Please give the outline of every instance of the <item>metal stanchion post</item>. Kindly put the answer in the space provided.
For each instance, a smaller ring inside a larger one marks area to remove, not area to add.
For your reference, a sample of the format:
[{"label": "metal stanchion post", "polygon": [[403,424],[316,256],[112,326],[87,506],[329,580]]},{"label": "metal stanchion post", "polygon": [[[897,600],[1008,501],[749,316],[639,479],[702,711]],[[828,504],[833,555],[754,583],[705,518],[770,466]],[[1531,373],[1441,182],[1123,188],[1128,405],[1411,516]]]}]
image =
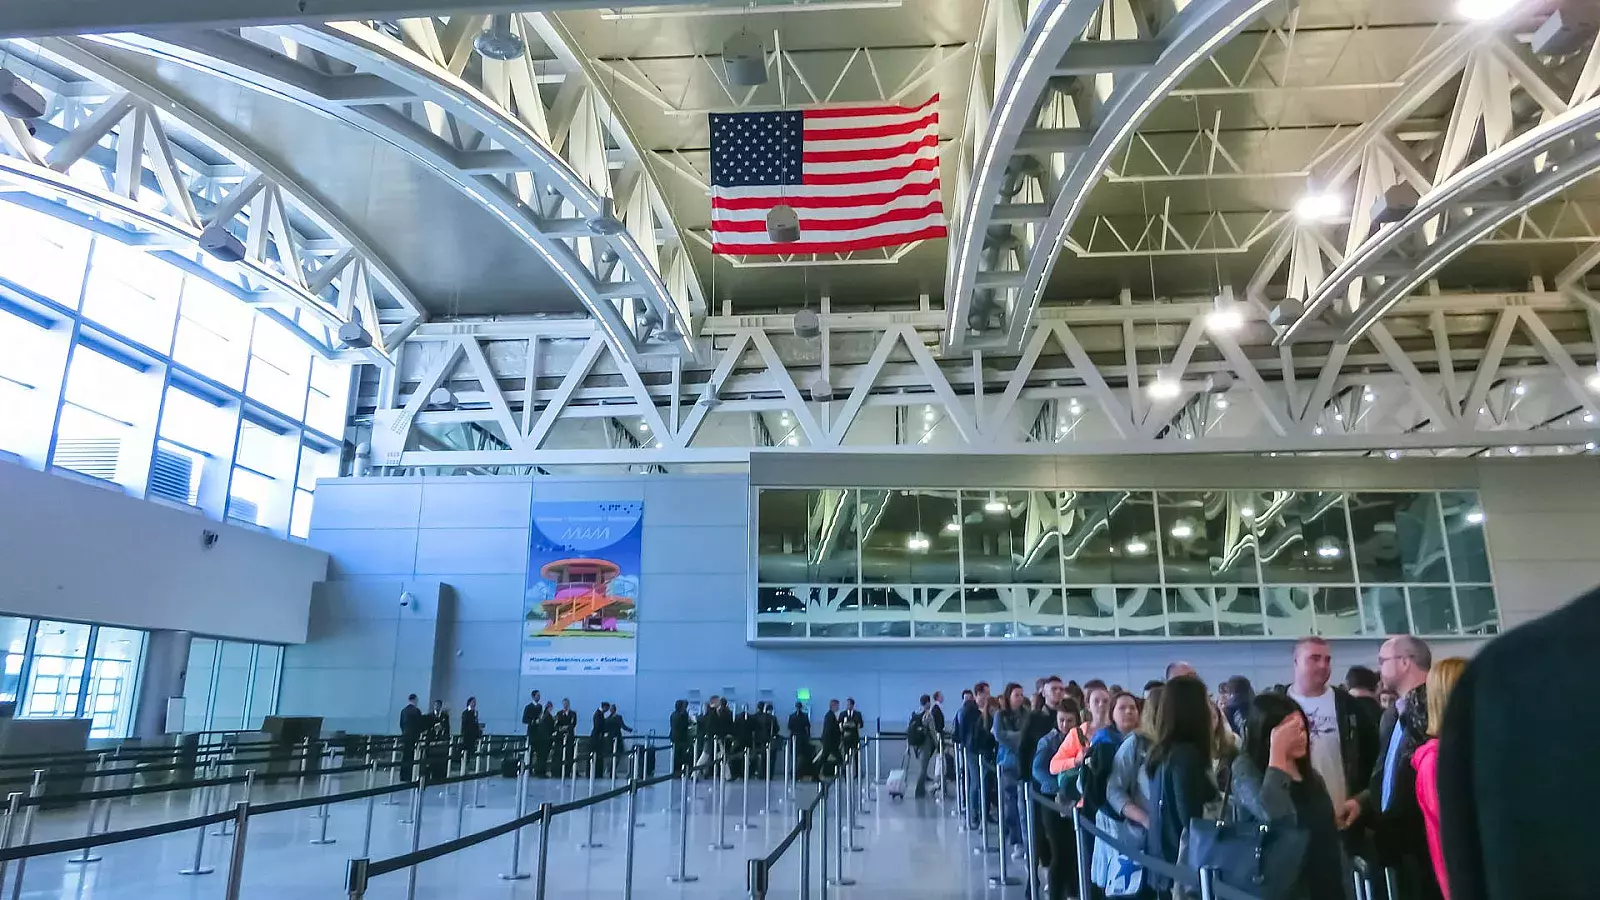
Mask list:
[{"label": "metal stanchion post", "polygon": [[1077,857],[1077,875],[1080,897],[1090,897],[1091,883],[1090,875],[1092,864],[1092,852],[1089,833],[1080,820],[1075,809],[1070,816],[1074,832]]},{"label": "metal stanchion post", "polygon": [[[38,807],[36,802],[27,807],[24,816],[19,844],[24,845],[30,842],[34,818]],[[15,882],[11,895],[11,900],[20,900],[21,892],[28,860],[25,856],[17,861],[17,870]],[[43,795],[42,779],[46,770],[36,768],[28,794],[29,798],[36,800]],[[6,868],[6,863],[0,860],[0,888],[4,884]]]},{"label": "metal stanchion post", "polygon": [[670,881],[677,883],[690,883],[698,880],[699,877],[687,874],[687,851],[692,793],[690,778],[694,770],[693,765],[683,773],[680,809],[680,832],[679,865],[678,874],[669,877]]},{"label": "metal stanchion post", "polygon": [[820,866],[819,891],[821,900],[827,900],[830,881],[827,876],[829,853],[829,843],[830,822],[828,810],[829,799],[828,795],[831,782],[825,780],[819,782],[821,798],[816,808],[820,811],[820,819],[818,823],[818,829],[820,836]]},{"label": "metal stanchion post", "polygon": [[633,892],[635,848],[637,838],[636,827],[639,823],[637,814],[639,785],[639,772],[635,771],[629,779],[627,799],[627,840],[625,852],[623,900],[632,900]]},{"label": "metal stanchion post", "polygon": [[535,895],[536,900],[545,900],[547,880],[550,833],[553,822],[553,806],[547,802],[540,805],[541,820],[540,835],[537,854],[537,873]]},{"label": "metal stanchion post", "polygon": [[[512,831],[512,859],[510,871],[499,876],[503,880],[526,880],[530,875],[520,870],[522,828]],[[524,766],[519,768],[517,783],[517,793],[514,818],[520,819],[524,816],[527,797],[528,768]],[[548,829],[547,821],[542,827]]]},{"label": "metal stanchion post", "polygon": [[1004,783],[997,754],[995,765],[995,780],[997,791],[997,819],[998,823],[997,834],[999,858],[999,873],[989,879],[989,885],[1000,887],[1018,885],[1019,881],[1009,875],[1008,868],[1009,853],[1007,846],[1007,836],[1005,823],[1006,815],[1006,799],[1003,788]]},{"label": "metal stanchion post", "polygon": [[587,807],[587,825],[586,838],[584,842],[579,844],[579,848],[588,849],[600,848],[605,846],[595,839],[595,825],[596,809],[599,804],[592,804]]},{"label": "metal stanchion post", "polygon": [[1025,880],[1027,887],[1027,896],[1035,900],[1039,898],[1039,885],[1036,842],[1035,811],[1031,791],[1031,784],[1025,782],[1020,787],[1024,816],[1023,826],[1025,830],[1025,864],[1027,869]]},{"label": "metal stanchion post", "polygon": [[1199,884],[1201,900],[1215,900],[1216,895],[1215,891],[1216,867],[1206,866],[1199,869]]},{"label": "metal stanchion post", "polygon": [[958,816],[961,820],[957,831],[966,832],[970,821],[967,770],[967,751],[965,747],[957,747],[954,754],[956,791],[957,797],[954,806],[953,814]]},{"label": "metal stanchion post", "polygon": [[786,766],[785,779],[786,795],[791,801],[795,798],[797,779],[798,742],[792,735],[786,749]]},{"label": "metal stanchion post", "polygon": [[373,820],[375,811],[376,795],[368,795],[366,803],[361,854],[363,858],[368,857],[370,849]]},{"label": "metal stanchion post", "polygon": [[[847,811],[848,797],[850,790],[845,771],[845,766],[841,766],[840,775],[833,781],[835,809],[833,813],[834,825],[837,829],[837,844],[834,857],[836,875],[829,883],[841,887],[853,885],[856,881],[844,875],[844,856],[851,840]],[[828,802],[824,799],[823,806]]]},{"label": "metal stanchion post", "polygon": [[233,837],[225,890],[225,900],[238,900],[240,892],[246,848],[249,800],[242,800],[235,805]]},{"label": "metal stanchion post", "polygon": [[[457,838],[461,837],[464,832],[464,820],[466,805],[467,784],[463,782],[457,784],[457,807],[456,811],[457,825]],[[464,770],[462,773],[463,777],[466,774]],[[463,770],[465,767],[465,763],[463,760]]]},{"label": "metal stanchion post", "polygon": [[[476,763],[476,772],[481,775],[488,771],[489,765],[489,757],[486,745],[479,748]],[[486,806],[482,799],[482,787],[485,779],[481,777],[474,781],[473,790],[473,808],[481,809]]]},{"label": "metal stanchion post", "polygon": [[752,900],[765,900],[769,884],[769,872],[765,858],[752,858],[747,861],[747,887]]},{"label": "metal stanchion post", "polygon": [[715,769],[713,785],[715,793],[713,799],[714,814],[717,820],[717,835],[714,843],[709,848],[713,850],[722,850],[733,849],[733,845],[726,840],[726,791],[727,787],[726,770],[726,748],[719,745],[713,749],[713,765]]},{"label": "metal stanchion post", "polygon": [[[22,798],[22,793],[13,791],[9,796],[5,822],[3,827],[0,831],[0,849],[9,848],[12,844],[16,821]],[[4,885],[5,863],[0,860],[0,885]],[[18,886],[19,892],[21,879],[19,873]],[[25,837],[22,843],[26,843]]]},{"label": "metal stanchion post", "polygon": [[800,839],[799,900],[810,900],[811,876],[812,865],[811,854],[811,812],[803,809],[800,813],[800,821],[801,835]]},{"label": "metal stanchion post", "polygon": [[741,819],[735,826],[735,831],[747,831],[756,827],[749,821],[749,786],[751,778],[751,759],[750,748],[746,746],[743,753],[743,777],[740,782],[741,790]]},{"label": "metal stanchion post", "polygon": [[976,815],[979,820],[980,842],[978,846],[974,848],[974,853],[981,854],[989,852],[995,852],[995,849],[989,846],[989,825],[987,813],[987,772],[980,758],[976,767],[978,779],[977,799],[979,806]]},{"label": "metal stanchion post", "polygon": [[[420,848],[425,788],[424,780],[419,780],[415,787],[411,806],[412,826],[410,851],[415,852]],[[414,900],[418,873],[416,864],[407,867],[407,881],[406,900]]]},{"label": "metal stanchion post", "polygon": [[1394,867],[1385,867],[1383,871],[1386,891],[1385,896],[1392,899],[1400,896],[1397,871]]},{"label": "metal stanchion post", "polygon": [[[196,829],[197,833],[196,843],[192,862],[189,868],[181,870],[179,874],[188,875],[200,875],[212,873],[214,868],[203,864],[203,855],[207,828],[203,825]],[[211,812],[210,807],[211,790],[206,789],[202,796],[202,815],[207,815]],[[93,861],[87,859],[79,860],[72,861],[84,862]],[[93,816],[93,810],[91,810],[91,820]],[[88,851],[86,847],[85,856]]]},{"label": "metal stanchion post", "polygon": [[853,852],[862,852],[864,848],[856,845],[854,831],[865,830],[865,826],[858,824],[857,819],[862,800],[862,796],[855,783],[860,780],[860,773],[852,773],[852,790],[847,801],[848,807],[848,816],[850,840],[847,848]]},{"label": "metal stanchion post", "polygon": [[769,815],[773,810],[771,799],[772,769],[773,757],[769,743],[762,748],[763,771],[763,803],[761,815]]},{"label": "metal stanchion post", "polygon": [[[400,750],[396,748],[391,751],[389,784],[392,786],[398,783],[400,770]],[[397,791],[386,796],[383,805],[389,806],[399,804]]]}]

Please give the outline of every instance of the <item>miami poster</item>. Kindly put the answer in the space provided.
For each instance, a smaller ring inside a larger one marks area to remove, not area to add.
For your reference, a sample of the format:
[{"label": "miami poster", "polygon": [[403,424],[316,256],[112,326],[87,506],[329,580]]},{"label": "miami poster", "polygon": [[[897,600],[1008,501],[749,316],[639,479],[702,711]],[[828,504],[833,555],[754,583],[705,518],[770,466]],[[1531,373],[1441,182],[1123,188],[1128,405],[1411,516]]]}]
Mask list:
[{"label": "miami poster", "polygon": [[534,501],[524,602],[523,669],[524,675],[597,674],[631,675],[635,673],[637,612],[642,540],[642,501]]}]

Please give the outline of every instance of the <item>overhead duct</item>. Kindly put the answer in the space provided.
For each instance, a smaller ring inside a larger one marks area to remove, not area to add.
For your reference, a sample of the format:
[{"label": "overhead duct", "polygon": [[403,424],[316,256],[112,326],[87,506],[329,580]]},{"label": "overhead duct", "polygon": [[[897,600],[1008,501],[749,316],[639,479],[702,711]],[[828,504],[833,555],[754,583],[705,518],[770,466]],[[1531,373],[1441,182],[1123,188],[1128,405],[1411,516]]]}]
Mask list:
[{"label": "overhead duct", "polygon": [[242,241],[228,230],[223,222],[212,222],[203,229],[197,241],[201,250],[220,261],[232,263],[242,261],[245,257],[245,247]]},{"label": "overhead duct", "polygon": [[787,204],[779,204],[770,210],[766,218],[766,226],[769,239],[774,243],[780,244],[798,242],[801,236],[799,217],[795,209]]},{"label": "overhead duct", "polygon": [[491,16],[489,27],[475,37],[473,43],[475,50],[486,58],[501,61],[508,61],[520,58],[526,53],[526,42],[513,31],[511,14]]},{"label": "overhead duct", "polygon": [[726,42],[721,53],[725,78],[731,85],[743,87],[756,87],[764,84],[769,80],[765,64],[765,49],[761,37],[748,31],[741,31]]},{"label": "overhead duct", "polygon": [[0,68],[0,112],[9,117],[26,121],[43,117],[47,107],[44,95],[9,69]]}]

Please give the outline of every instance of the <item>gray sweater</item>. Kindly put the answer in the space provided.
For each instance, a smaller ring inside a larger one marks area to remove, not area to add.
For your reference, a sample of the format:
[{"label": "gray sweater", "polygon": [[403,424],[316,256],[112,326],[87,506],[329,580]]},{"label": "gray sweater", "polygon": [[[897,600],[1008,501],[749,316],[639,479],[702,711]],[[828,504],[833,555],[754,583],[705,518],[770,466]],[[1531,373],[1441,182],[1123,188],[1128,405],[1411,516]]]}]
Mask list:
[{"label": "gray sweater", "polygon": [[1107,805],[1120,816],[1130,803],[1149,813],[1148,798],[1150,794],[1150,779],[1144,764],[1150,744],[1149,740],[1141,734],[1135,733],[1124,740],[1118,748],[1106,786]]},{"label": "gray sweater", "polygon": [[1238,820],[1293,827],[1297,824],[1297,812],[1290,793],[1292,781],[1288,774],[1276,768],[1270,768],[1263,774],[1246,754],[1239,754],[1232,763],[1232,801]]}]

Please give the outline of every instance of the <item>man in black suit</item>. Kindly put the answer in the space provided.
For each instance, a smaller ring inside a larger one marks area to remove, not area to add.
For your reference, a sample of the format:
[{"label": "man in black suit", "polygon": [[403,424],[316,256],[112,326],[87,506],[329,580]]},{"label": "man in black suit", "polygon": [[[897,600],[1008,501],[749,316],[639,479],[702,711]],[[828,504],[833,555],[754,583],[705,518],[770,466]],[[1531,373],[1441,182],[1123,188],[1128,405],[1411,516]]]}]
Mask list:
[{"label": "man in black suit", "polygon": [[589,770],[596,778],[605,775],[604,763],[605,745],[607,733],[606,721],[610,707],[609,703],[603,701],[592,716],[591,729],[589,741]]},{"label": "man in black suit", "polygon": [[828,711],[823,718],[820,739],[822,753],[819,767],[819,775],[824,778],[835,774],[842,759],[842,737],[840,707],[838,699],[830,699]]},{"label": "man in black suit", "polygon": [[534,732],[534,726],[543,707],[539,690],[532,690],[530,702],[523,708],[521,720],[526,732],[528,750],[531,756],[533,750]]},{"label": "man in black suit", "polygon": [[693,722],[688,710],[687,700],[681,699],[675,701],[673,712],[669,715],[669,737],[672,747],[672,770],[674,774],[681,774],[686,771],[692,762],[693,750]]},{"label": "man in black suit", "polygon": [[417,695],[410,693],[406,707],[401,710],[399,718],[399,728],[401,740],[401,780],[408,782],[414,780],[414,767],[416,756],[416,745],[429,726],[427,718],[418,705]]},{"label": "man in black suit", "polygon": [[1377,868],[1396,870],[1398,895],[1387,900],[1439,900],[1441,893],[1430,860],[1425,827],[1416,792],[1416,773],[1410,759],[1426,737],[1426,677],[1433,661],[1427,643],[1409,635],[1388,639],[1379,651],[1380,675],[1385,689],[1394,691],[1399,698],[1394,708],[1386,712],[1380,725],[1377,761],[1367,788],[1335,813],[1342,825],[1357,817],[1370,829]]},{"label": "man in black suit", "polygon": [[557,775],[563,777],[569,775],[574,761],[578,720],[576,712],[572,709],[570,699],[563,698],[560,710],[555,713],[554,718],[555,752],[557,756]]},{"label": "man in black suit", "polygon": [[621,775],[625,770],[623,733],[632,733],[633,729],[627,725],[620,713],[619,707],[615,704],[608,703],[609,710],[605,720],[605,747],[614,771]]},{"label": "man in black suit", "polygon": [[1593,677],[1596,649],[1600,644],[1600,593],[1597,589],[1561,609],[1500,636],[1478,651],[1450,695],[1440,736],[1437,776],[1443,849],[1452,900],[1578,900],[1596,895],[1595,810],[1600,807],[1600,780],[1593,776],[1593,754],[1600,741]]}]

